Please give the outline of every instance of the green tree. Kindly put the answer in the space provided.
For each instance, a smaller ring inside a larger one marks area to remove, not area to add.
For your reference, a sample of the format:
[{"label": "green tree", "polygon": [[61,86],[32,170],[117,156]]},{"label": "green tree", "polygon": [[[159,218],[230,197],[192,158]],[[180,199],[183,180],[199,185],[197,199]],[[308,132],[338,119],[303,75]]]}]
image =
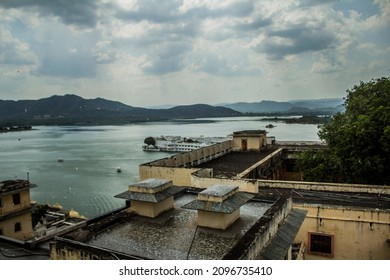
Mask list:
[{"label": "green tree", "polygon": [[342,178],[343,181],[353,183],[376,184],[390,184],[390,79],[384,77],[366,82],[362,82],[351,89],[347,91],[347,96],[345,100],[345,112],[336,114],[330,122],[321,126],[318,135],[329,146],[326,150],[316,155],[313,151],[309,151],[303,154],[297,163],[298,167],[303,171],[305,179],[318,181],[325,178],[329,181],[334,181]]},{"label": "green tree", "polygon": [[153,147],[156,143],[155,139],[152,137],[148,137],[144,139],[144,143],[148,145],[153,145]]}]

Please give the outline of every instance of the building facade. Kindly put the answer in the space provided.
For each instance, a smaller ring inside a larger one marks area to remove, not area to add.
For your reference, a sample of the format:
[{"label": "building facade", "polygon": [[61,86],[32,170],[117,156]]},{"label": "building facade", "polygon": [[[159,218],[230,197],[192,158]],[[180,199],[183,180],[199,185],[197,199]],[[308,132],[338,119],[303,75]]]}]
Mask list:
[{"label": "building facade", "polygon": [[11,180],[7,181],[0,182],[0,235],[6,236],[14,239],[23,240],[30,239],[33,235],[32,221],[30,197],[30,188],[34,185],[30,185],[29,181],[19,180]]}]

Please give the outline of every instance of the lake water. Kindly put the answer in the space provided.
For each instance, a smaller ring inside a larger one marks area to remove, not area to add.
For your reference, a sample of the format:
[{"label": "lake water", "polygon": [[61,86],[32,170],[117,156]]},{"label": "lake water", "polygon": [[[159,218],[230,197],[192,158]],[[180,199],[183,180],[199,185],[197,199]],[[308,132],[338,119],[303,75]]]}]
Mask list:
[{"label": "lake water", "polygon": [[[31,183],[38,184],[37,188],[31,189],[31,199],[41,203],[55,204],[59,203],[66,209],[72,209],[89,218],[99,215],[119,207],[124,206],[125,202],[113,196],[127,190],[129,183],[139,181],[138,174],[138,166],[143,163],[171,155],[166,153],[141,151],[144,139],[149,136],[178,135],[185,137],[208,136],[226,136],[235,131],[250,129],[264,129],[270,121],[261,121],[259,117],[237,117],[235,118],[224,118],[202,119],[144,123],[119,126],[71,126],[67,127],[47,126],[36,127],[31,131],[0,133],[0,181],[12,179],[26,179],[28,171]],[[268,136],[275,136],[277,140],[282,141],[296,140],[301,141],[318,140],[317,131],[317,125],[272,123],[277,126],[269,130]],[[117,173],[117,167],[121,167],[123,173]],[[57,162],[61,158],[64,162]]]}]

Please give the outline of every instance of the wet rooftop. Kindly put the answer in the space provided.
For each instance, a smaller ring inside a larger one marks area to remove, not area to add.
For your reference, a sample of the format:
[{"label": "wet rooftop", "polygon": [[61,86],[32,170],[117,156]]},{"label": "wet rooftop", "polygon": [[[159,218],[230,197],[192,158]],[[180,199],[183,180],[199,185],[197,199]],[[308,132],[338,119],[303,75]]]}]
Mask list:
[{"label": "wet rooftop", "polygon": [[198,198],[198,199],[203,200],[208,200],[207,197],[209,196],[214,197],[218,197],[225,198],[231,195],[236,191],[238,190],[238,187],[236,186],[216,185],[214,185],[206,189],[199,193]]},{"label": "wet rooftop", "polygon": [[182,209],[181,206],[189,203],[198,197],[194,194],[187,194],[175,199],[175,208],[166,212],[154,219],[142,217],[136,215],[132,216],[124,222],[116,225],[105,231],[97,235],[86,243],[90,245],[106,248],[128,254],[136,255],[151,259],[220,259],[230,250],[267,210],[271,204],[262,202],[248,202],[241,207],[241,217],[231,226],[226,230],[221,230],[205,228],[197,226],[197,210]]},{"label": "wet rooftop", "polygon": [[197,199],[189,203],[182,206],[183,208],[188,209],[199,210],[211,212],[222,213],[229,214],[234,212],[248,201],[254,197],[254,195],[240,192],[237,192],[227,198],[222,202],[215,202],[204,200]]},{"label": "wet rooftop", "polygon": [[4,195],[10,193],[20,191],[24,189],[27,189],[36,187],[36,185],[34,184],[30,184],[30,182],[26,180],[8,180],[0,182],[0,195]]},{"label": "wet rooftop", "polygon": [[215,178],[231,178],[244,171],[248,168],[269,155],[276,150],[276,147],[269,147],[269,148],[259,151],[233,152],[207,162],[201,164],[196,167],[201,168],[213,168],[213,174]]},{"label": "wet rooftop", "polygon": [[133,184],[129,185],[129,190],[134,192],[151,193],[155,193],[163,190],[171,186],[172,185],[172,181],[171,180],[161,179],[153,179],[152,178]]}]

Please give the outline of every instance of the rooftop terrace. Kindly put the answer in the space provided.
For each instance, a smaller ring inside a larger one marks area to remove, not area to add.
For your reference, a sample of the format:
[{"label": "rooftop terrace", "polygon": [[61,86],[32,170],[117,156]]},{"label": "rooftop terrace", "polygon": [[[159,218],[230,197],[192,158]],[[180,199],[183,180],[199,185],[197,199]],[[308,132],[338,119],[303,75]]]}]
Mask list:
[{"label": "rooftop terrace", "polygon": [[109,249],[127,254],[140,256],[150,259],[220,259],[229,251],[269,208],[271,204],[262,202],[248,202],[241,207],[241,217],[230,227],[226,230],[220,230],[201,227],[197,227],[197,211],[184,209],[180,207],[196,199],[197,195],[185,194],[175,200],[175,208],[162,214],[158,217],[153,219],[134,215],[122,223],[118,224],[106,231],[96,235],[86,243],[90,245]]},{"label": "rooftop terrace", "polygon": [[251,151],[241,152],[235,151],[201,164],[196,167],[201,168],[213,168],[213,176],[216,178],[229,178],[233,177],[242,172],[256,163],[264,159],[278,148],[275,147],[271,147],[258,151]]}]

